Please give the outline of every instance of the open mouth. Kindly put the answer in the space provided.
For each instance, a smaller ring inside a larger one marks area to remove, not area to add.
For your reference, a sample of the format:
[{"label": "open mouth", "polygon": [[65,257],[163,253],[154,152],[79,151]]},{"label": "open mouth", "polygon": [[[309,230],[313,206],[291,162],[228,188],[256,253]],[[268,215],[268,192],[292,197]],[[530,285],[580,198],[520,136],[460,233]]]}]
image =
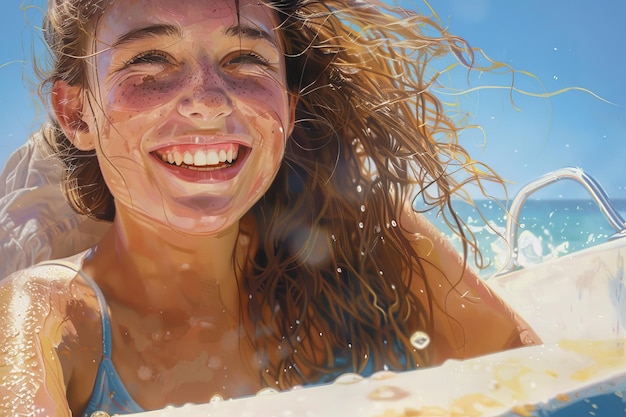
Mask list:
[{"label": "open mouth", "polygon": [[[245,146],[232,143],[227,144],[213,145],[209,147],[203,146],[177,146],[160,149],[152,152],[153,156],[164,163],[171,171],[181,175],[188,176],[183,172],[189,172],[190,176],[194,171],[198,174],[206,174],[201,177],[193,177],[193,179],[228,179],[231,175],[235,175],[238,167],[245,158],[248,150]],[[214,176],[219,173],[218,177]]]},{"label": "open mouth", "polygon": [[170,148],[153,152],[153,154],[164,162],[172,166],[195,170],[209,171],[227,168],[235,164],[239,158],[241,153],[245,153],[245,149],[239,145],[235,144],[228,144],[218,148],[206,149],[186,149]]}]

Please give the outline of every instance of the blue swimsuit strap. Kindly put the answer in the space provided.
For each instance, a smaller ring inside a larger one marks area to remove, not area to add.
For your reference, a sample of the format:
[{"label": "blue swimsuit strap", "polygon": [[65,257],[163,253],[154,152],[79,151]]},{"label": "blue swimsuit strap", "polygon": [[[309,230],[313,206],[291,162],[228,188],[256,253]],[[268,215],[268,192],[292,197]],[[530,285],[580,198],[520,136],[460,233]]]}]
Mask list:
[{"label": "blue swimsuit strap", "polygon": [[93,279],[83,272],[79,265],[70,262],[59,260],[55,260],[53,261],[45,261],[38,264],[38,266],[60,266],[65,267],[76,273],[86,282],[90,285],[96,296],[98,303],[101,316],[102,338],[102,352],[104,357],[110,358],[111,348],[111,329],[107,303],[103,293]]},{"label": "blue swimsuit strap", "polygon": [[79,276],[89,284],[95,293],[98,303],[101,315],[102,335],[102,353],[104,358],[111,358],[111,328],[108,307],[104,295],[99,287],[94,281],[94,280],[82,271],[80,268],[77,272]]}]

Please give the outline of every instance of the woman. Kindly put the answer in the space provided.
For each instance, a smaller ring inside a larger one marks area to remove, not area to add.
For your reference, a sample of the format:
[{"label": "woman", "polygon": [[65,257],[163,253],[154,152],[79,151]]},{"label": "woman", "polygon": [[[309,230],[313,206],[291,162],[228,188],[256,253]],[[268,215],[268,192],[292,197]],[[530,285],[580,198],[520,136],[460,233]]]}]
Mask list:
[{"label": "woman", "polygon": [[452,194],[460,185],[451,174],[460,167],[476,180],[492,178],[474,171],[465,151],[456,144],[456,130],[429,89],[428,60],[452,47],[459,54],[459,40],[442,33],[432,38],[421,32],[437,27],[430,20],[410,13],[402,18],[381,6],[341,1],[305,2],[130,0],[93,1],[51,0],[44,27],[55,65],[43,84],[54,113],[48,139],[66,165],[65,192],[76,211],[113,224],[95,248],[69,259],[45,263],[10,276],[0,286],[1,330],[5,337],[0,346],[3,411],[41,415],[89,415],[96,410],[124,413],[249,394],[265,387],[285,389],[298,384],[326,383],[342,372],[411,369],[537,342],[531,331],[467,268],[465,260],[410,205],[416,194],[432,207],[449,206]]}]

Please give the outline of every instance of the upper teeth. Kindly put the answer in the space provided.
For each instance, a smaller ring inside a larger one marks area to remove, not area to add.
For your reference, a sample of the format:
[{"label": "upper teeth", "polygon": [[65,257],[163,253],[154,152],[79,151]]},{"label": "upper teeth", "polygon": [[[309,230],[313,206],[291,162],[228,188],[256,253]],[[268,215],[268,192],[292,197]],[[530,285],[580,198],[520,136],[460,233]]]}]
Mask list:
[{"label": "upper teeth", "polygon": [[238,151],[230,149],[228,151],[222,150],[217,151],[213,150],[206,151],[198,150],[193,153],[186,151],[183,153],[176,151],[169,151],[161,155],[162,160],[171,164],[175,164],[179,166],[183,164],[189,165],[200,166],[217,165],[225,162],[232,163],[237,157]]}]

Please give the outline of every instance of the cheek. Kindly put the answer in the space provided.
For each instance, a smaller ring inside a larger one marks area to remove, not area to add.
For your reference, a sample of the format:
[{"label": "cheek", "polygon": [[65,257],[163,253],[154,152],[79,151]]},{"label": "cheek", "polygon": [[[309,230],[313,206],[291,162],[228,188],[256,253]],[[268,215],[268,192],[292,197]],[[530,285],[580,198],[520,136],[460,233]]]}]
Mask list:
[{"label": "cheek", "polygon": [[157,75],[138,75],[129,77],[124,80],[111,89],[108,98],[109,107],[115,111],[142,112],[152,110],[172,101],[176,97],[180,90],[181,81],[178,77],[174,78]]},{"label": "cheek", "polygon": [[243,80],[231,84],[231,90],[237,95],[237,109],[260,136],[259,141],[264,145],[280,145],[284,146],[285,134],[290,123],[290,112],[287,95],[284,88],[271,77],[257,79]]},{"label": "cheek", "polygon": [[112,142],[109,146],[109,155],[122,152],[131,153],[139,146],[139,138],[143,137],[154,125],[159,123],[170,111],[180,89],[179,83],[170,79],[159,81],[153,76],[130,76],[110,89],[108,94],[103,118],[100,122],[101,136],[106,139],[122,138],[122,141],[107,141],[118,143],[115,147],[120,149],[116,153]]}]

